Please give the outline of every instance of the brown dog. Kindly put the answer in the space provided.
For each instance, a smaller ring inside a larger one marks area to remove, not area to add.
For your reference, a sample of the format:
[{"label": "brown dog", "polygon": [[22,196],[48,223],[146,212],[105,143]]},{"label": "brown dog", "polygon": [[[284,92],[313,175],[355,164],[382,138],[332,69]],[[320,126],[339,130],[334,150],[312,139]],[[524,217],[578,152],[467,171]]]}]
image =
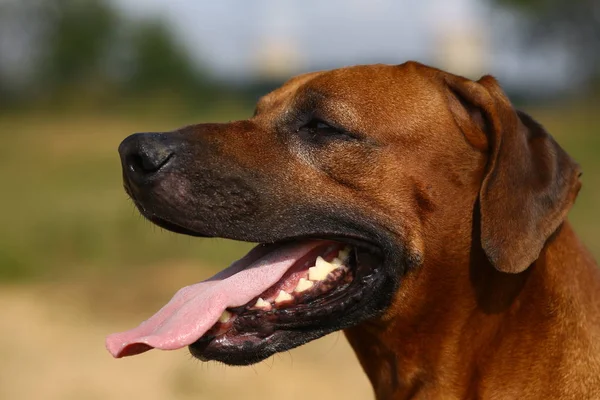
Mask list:
[{"label": "brown dog", "polygon": [[164,308],[138,328],[107,338],[107,347],[115,357],[136,354],[152,348],[173,349],[188,346],[194,356],[236,364],[249,364],[343,328],[380,399],[536,399],[540,398],[583,399],[600,398],[600,271],[565,219],[580,187],[580,168],[532,118],[514,109],[492,76],[475,82],[411,62],[398,66],[361,66],[298,76],[260,100],[252,119],[225,124],[200,124],[166,134],[135,134],[120,145],[126,189],[144,215],[159,226],[188,235],[220,237],[263,243],[245,257],[207,281],[183,289]]}]

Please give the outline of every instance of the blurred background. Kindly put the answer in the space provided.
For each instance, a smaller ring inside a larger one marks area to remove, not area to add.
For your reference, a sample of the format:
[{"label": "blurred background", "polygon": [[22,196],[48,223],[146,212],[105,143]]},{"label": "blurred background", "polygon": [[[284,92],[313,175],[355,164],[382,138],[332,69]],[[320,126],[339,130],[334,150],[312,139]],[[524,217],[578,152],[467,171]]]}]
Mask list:
[{"label": "blurred background", "polygon": [[104,349],[104,335],[133,327],[157,310],[180,287],[205,278],[243,254],[250,245],[221,240],[194,239],[162,231],[141,218],[122,190],[117,146],[130,132],[170,130],[193,122],[234,120],[250,116],[256,99],[294,74],[352,64],[381,62],[396,64],[413,59],[473,78],[489,73],[495,74],[515,104],[534,115],[584,168],[583,188],[570,217],[581,237],[596,256],[600,257],[600,107],[600,3],[596,0],[252,0],[0,0],[0,181],[2,186],[0,241],[0,399],[220,399],[371,398],[371,388],[340,332],[252,367],[234,368],[194,361],[185,351],[152,353],[114,361]]}]

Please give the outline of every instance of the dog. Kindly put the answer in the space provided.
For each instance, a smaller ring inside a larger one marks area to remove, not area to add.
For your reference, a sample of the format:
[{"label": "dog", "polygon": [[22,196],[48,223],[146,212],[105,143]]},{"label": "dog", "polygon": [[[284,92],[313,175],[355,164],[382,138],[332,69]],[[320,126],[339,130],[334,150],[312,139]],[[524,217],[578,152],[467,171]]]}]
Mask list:
[{"label": "dog", "polygon": [[225,238],[260,243],[247,255],[208,280],[181,289],[165,307],[135,329],[107,337],[106,347],[116,357],[138,354],[153,348],[171,350],[188,346],[194,357],[237,365],[248,365],[338,330],[344,331],[373,387],[377,399],[600,399],[600,271],[566,219],[580,188],[580,167],[533,118],[513,107],[495,79],[488,75],[475,82],[413,61],[396,66],[380,65],[358,66],[297,76],[259,100],[254,115],[248,120],[219,124],[198,124],[167,133],[141,133],[128,136],[119,147],[125,188],[145,218],[166,229],[191,236]]}]

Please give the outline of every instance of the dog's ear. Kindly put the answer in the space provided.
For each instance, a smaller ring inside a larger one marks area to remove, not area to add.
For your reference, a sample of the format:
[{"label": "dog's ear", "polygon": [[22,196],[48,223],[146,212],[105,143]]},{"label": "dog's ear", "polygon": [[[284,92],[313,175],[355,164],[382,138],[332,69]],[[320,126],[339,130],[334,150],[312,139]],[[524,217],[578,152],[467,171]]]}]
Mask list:
[{"label": "dog's ear", "polygon": [[525,113],[515,110],[493,77],[485,76],[477,82],[449,75],[445,79],[449,90],[448,95],[450,109],[458,126],[473,146],[488,153],[488,160],[479,195],[481,226],[481,245],[489,260],[500,272],[518,273],[525,270],[537,259],[546,241],[557,229],[564,220],[580,188],[580,168],[540,125]]}]

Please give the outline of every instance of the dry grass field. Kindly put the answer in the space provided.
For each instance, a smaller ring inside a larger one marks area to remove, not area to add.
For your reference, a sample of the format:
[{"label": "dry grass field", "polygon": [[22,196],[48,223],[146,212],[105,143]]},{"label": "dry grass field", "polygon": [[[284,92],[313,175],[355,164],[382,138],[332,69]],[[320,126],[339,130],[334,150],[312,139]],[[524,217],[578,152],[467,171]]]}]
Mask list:
[{"label": "dry grass field", "polygon": [[206,364],[193,359],[185,350],[170,352],[152,351],[141,356],[115,360],[104,350],[103,341],[106,334],[127,328],[138,322],[151,311],[130,312],[127,308],[125,295],[121,309],[115,301],[110,302],[113,311],[90,312],[89,302],[94,300],[87,297],[84,288],[69,287],[65,285],[32,285],[12,287],[4,287],[0,293],[0,309],[2,309],[0,349],[0,399],[29,400],[97,400],[102,399],[121,400],[142,399],[147,400],[180,399],[300,399],[371,398],[371,389],[342,334],[336,333],[292,352],[278,355],[254,367],[234,368],[214,363]]}]

